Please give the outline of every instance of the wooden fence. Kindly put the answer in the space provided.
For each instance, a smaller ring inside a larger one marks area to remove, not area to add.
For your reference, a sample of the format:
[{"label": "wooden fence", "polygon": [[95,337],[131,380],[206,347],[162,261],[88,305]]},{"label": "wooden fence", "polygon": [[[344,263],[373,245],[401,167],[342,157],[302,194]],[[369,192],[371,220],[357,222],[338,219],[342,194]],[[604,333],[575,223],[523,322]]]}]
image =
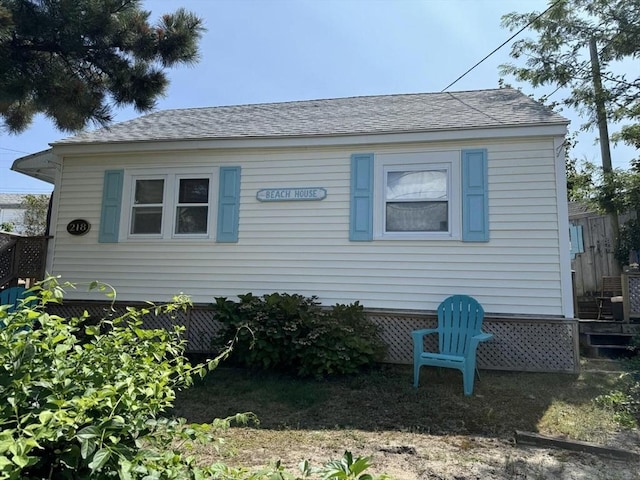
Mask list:
[{"label": "wooden fence", "polygon": [[607,276],[614,276],[622,274],[620,268],[614,257],[614,237],[611,216],[585,210],[578,212],[570,213],[570,225],[579,227],[582,235],[583,253],[577,253],[572,261],[572,268],[575,273],[574,287],[577,298],[599,296],[602,286],[602,277]]}]

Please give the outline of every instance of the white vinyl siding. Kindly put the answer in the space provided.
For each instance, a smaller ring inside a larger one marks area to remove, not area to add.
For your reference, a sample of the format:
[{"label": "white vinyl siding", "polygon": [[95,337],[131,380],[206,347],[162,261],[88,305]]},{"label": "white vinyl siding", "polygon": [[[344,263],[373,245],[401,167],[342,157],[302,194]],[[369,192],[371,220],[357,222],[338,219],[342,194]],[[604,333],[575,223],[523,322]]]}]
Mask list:
[{"label": "white vinyl siding", "polygon": [[[96,279],[115,286],[118,300],[166,300],[181,291],[192,296],[194,302],[210,303],[217,296],[231,297],[248,292],[258,295],[275,291],[315,295],[326,305],[359,301],[367,308],[415,310],[434,310],[443,298],[457,292],[475,296],[489,313],[521,315],[563,315],[553,139],[447,143],[343,148],[318,148],[177,152],[73,158],[65,158],[62,172],[54,255],[49,270],[67,280],[86,284]],[[359,152],[374,152],[376,163],[385,156],[423,154],[459,154],[462,148],[487,148],[489,163],[490,242],[466,244],[456,239],[349,242],[350,155]],[[231,164],[242,168],[238,243],[222,244],[211,238],[189,243],[174,237],[160,242],[145,241],[98,244],[97,239],[104,168],[164,169],[174,166],[178,156],[181,166],[196,172]],[[255,195],[260,189],[309,186],[326,188],[328,197],[320,201],[292,202],[259,202]],[[77,237],[66,234],[66,223],[75,218],[86,218],[93,226],[88,235]],[[81,286],[68,294],[69,298],[101,299]]]}]

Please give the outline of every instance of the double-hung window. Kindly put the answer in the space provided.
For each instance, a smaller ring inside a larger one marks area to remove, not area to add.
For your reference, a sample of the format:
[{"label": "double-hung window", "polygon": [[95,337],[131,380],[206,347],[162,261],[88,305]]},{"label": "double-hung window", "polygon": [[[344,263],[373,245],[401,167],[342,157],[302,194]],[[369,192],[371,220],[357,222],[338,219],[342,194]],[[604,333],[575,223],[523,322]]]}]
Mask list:
[{"label": "double-hung window", "polygon": [[376,166],[377,197],[374,223],[377,239],[455,239],[460,237],[460,190],[458,186],[460,178],[459,155],[444,152],[388,156],[380,155],[380,164]]},{"label": "double-hung window", "polygon": [[125,190],[129,189],[131,198],[128,219],[126,217],[128,237],[132,239],[155,238],[208,238],[212,231],[212,174],[165,173],[156,175],[150,174],[137,175],[132,172],[125,183]]},{"label": "double-hung window", "polygon": [[160,235],[162,232],[162,225],[164,206],[165,180],[162,178],[140,178],[134,180],[134,198],[131,215],[131,226],[130,233],[133,235]]},{"label": "double-hung window", "polygon": [[449,173],[447,168],[431,169],[418,166],[411,169],[402,169],[390,168],[385,170],[385,210],[384,214],[385,226],[385,232],[449,232]]},{"label": "double-hung window", "polygon": [[174,234],[178,235],[201,234],[208,234],[209,226],[210,178],[178,178],[177,198],[175,218],[175,225]]}]

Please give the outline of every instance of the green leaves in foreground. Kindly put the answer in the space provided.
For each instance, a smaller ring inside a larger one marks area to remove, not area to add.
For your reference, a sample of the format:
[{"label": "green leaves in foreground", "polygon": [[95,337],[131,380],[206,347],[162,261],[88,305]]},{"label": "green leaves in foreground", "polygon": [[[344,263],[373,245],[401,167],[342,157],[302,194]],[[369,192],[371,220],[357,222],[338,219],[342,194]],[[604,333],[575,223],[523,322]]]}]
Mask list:
[{"label": "green leaves in foreground", "polygon": [[[220,463],[208,466],[199,466],[195,458],[182,454],[198,441],[217,447],[223,442],[218,436],[233,423],[243,424],[257,419],[253,414],[239,414],[207,424],[187,424],[185,420],[168,417],[178,392],[192,385],[196,375],[203,376],[229,354],[229,347],[216,358],[204,364],[192,366],[184,355],[181,326],[171,331],[143,328],[142,319],[145,315],[170,315],[190,306],[189,299],[183,295],[166,305],[149,304],[148,308],[126,308],[125,314],[93,319],[85,312],[80,317],[64,318],[47,313],[46,304],[61,301],[64,291],[55,279],[48,279],[31,290],[31,294],[14,312],[8,313],[8,305],[0,308],[0,386],[0,479],[20,480],[39,479],[206,480],[293,480],[307,478],[373,480],[370,475],[360,473],[369,466],[367,458],[353,459],[349,452],[341,461],[330,462],[323,468],[313,469],[305,461],[300,475],[289,474],[280,463],[259,471],[230,467]],[[93,288],[104,289],[102,285],[92,284]]]},{"label": "green leaves in foreground", "polygon": [[[142,328],[142,317],[151,314],[170,314],[190,306],[188,299],[181,297],[166,305],[152,305],[143,309],[127,308],[123,315],[90,320],[88,314],[66,319],[46,312],[47,303],[61,301],[63,290],[53,278],[33,288],[31,296],[13,312],[8,313],[7,306],[0,307],[0,320],[4,325],[0,332],[0,478],[16,479],[145,478],[195,478],[197,469],[173,447],[174,442],[213,441],[216,431],[227,427],[230,421],[217,421],[215,429],[208,425],[188,425],[182,420],[165,418],[175,399],[176,392],[192,385],[194,375],[202,376],[217,364],[220,358],[203,365],[192,366],[185,357],[181,326],[172,331]],[[251,416],[236,415],[233,420],[247,421]]]}]

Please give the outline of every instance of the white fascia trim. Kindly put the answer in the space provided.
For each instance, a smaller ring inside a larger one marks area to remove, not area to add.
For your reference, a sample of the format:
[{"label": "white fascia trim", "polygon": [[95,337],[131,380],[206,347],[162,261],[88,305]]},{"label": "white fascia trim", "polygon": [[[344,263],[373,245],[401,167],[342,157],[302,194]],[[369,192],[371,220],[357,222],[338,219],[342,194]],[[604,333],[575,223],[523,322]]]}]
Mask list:
[{"label": "white fascia trim", "polygon": [[46,182],[51,184],[55,184],[56,173],[60,164],[59,160],[50,148],[49,149],[16,159],[11,166],[11,170]]},{"label": "white fascia trim", "polygon": [[503,138],[565,136],[567,129],[566,123],[557,124],[530,126],[450,130],[369,135],[305,136],[299,137],[222,139],[170,140],[94,143],[54,143],[53,148],[56,154],[62,156],[71,156],[89,154],[154,152],[172,150],[249,149],[316,147],[368,146],[379,144],[391,144],[445,141],[482,140]]},{"label": "white fascia trim", "polygon": [[565,153],[565,137],[555,137],[553,144],[555,156],[556,196],[557,212],[558,220],[560,275],[562,302],[562,309],[563,315],[567,318],[575,318],[573,287],[570,254],[569,221],[566,178]]}]

